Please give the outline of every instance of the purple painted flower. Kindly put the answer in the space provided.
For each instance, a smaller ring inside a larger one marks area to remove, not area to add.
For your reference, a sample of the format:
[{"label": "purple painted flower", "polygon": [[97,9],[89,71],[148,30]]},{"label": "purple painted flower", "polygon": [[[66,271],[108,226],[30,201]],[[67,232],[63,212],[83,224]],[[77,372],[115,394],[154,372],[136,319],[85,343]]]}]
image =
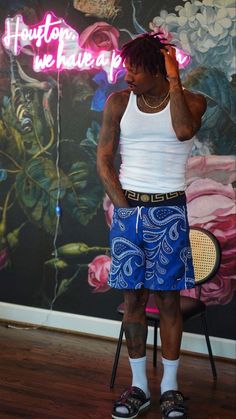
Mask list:
[{"label": "purple painted flower", "polygon": [[8,249],[5,247],[0,250],[0,270],[6,267],[7,263],[8,263],[9,257]]}]

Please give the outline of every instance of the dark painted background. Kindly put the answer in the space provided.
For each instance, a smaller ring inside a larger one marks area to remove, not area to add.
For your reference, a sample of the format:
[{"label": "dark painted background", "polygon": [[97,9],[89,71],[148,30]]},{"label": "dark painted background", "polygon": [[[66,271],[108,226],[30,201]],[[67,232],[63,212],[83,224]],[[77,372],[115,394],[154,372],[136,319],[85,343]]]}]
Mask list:
[{"label": "dark painted background", "polygon": [[[0,196],[1,218],[5,230],[0,233],[2,263],[0,273],[0,299],[5,302],[36,307],[49,308],[65,312],[112,319],[120,319],[116,313],[116,307],[122,300],[122,295],[119,291],[107,290],[99,277],[92,284],[88,282],[88,265],[97,256],[105,254],[99,247],[109,247],[108,238],[108,228],[103,207],[103,192],[95,170],[95,164],[91,165],[86,181],[88,185],[81,189],[85,205],[88,210],[94,205],[93,214],[84,226],[77,214],[75,217],[75,205],[67,205],[61,199],[62,215],[60,219],[61,233],[56,238],[56,248],[76,242],[82,242],[90,248],[97,246],[97,250],[86,255],[80,252],[76,255],[64,255],[61,259],[67,262],[67,267],[56,270],[54,265],[46,262],[53,259],[55,232],[55,228],[48,232],[45,224],[34,220],[21,202],[19,185],[17,192],[11,192],[6,213],[6,219],[3,223],[3,208],[8,192],[15,184],[17,175],[10,172],[14,166],[4,154],[0,154]],[[60,107],[60,118],[57,122],[57,74],[33,74],[30,58],[22,54],[18,59],[27,75],[35,78],[40,81],[54,81],[50,102],[50,110],[54,123],[54,144],[43,158],[49,158],[55,168],[56,157],[57,126],[59,121],[61,130],[60,141],[60,169],[66,174],[79,160],[86,164],[90,159],[84,150],[80,156],[79,144],[90,135],[95,145],[102,116],[102,110],[91,110],[91,104],[98,86],[93,79],[96,73],[87,72],[86,78],[80,79],[75,71],[61,73],[59,79],[61,92]],[[164,8],[169,13],[178,14],[174,6],[184,6],[185,2],[172,0],[154,2],[150,0],[123,1],[119,2],[120,11],[116,17],[109,18],[97,16],[89,16],[73,7],[73,1],[49,1],[1,1],[1,32],[4,32],[4,17],[22,13],[27,24],[40,22],[46,11],[51,10],[58,16],[64,17],[68,24],[80,33],[89,26],[100,21],[106,22],[119,30],[119,45],[129,40],[131,34],[138,35],[137,22],[144,30],[149,30],[149,24]],[[219,73],[225,77],[221,87],[221,95],[228,98],[229,105],[222,99],[227,110],[227,118],[224,127],[218,126],[211,137],[209,131],[213,132],[210,125],[211,120],[206,118],[203,129],[197,137],[202,146],[195,149],[193,157],[203,158],[206,143],[206,156],[220,156],[224,163],[224,157],[235,155],[231,135],[233,129],[228,120],[235,107],[232,97],[235,90],[233,74]],[[208,303],[210,335],[228,338],[235,338],[235,330],[234,321],[236,312],[235,283],[235,266],[233,262],[229,270],[230,284],[227,289],[227,298],[212,301],[209,295]],[[0,67],[1,119],[1,136],[0,151],[9,153],[8,143],[11,127],[16,122],[3,116],[7,97],[12,100],[9,57],[1,47]],[[218,71],[222,71],[222,66],[216,67],[211,54],[209,56],[209,69],[200,75],[201,84],[190,78],[190,86],[207,94],[209,86],[214,90]],[[41,133],[43,140],[47,143],[49,128],[42,110],[42,92],[32,88],[33,93],[39,98],[33,103],[37,108],[37,117],[42,123]],[[205,54],[193,56],[191,65],[181,73],[184,79],[197,67],[201,67],[201,59]],[[202,333],[198,320],[190,324],[187,330],[194,333]],[[10,149],[14,158],[20,158],[15,146]],[[16,126],[19,143],[24,142],[24,137]],[[229,248],[230,259],[236,256],[235,248]],[[224,41],[227,49],[231,41],[230,34]],[[96,186],[96,196],[94,204],[91,191]],[[78,176],[82,176],[82,168],[76,166]],[[229,182],[226,178],[225,185],[235,179],[235,170]],[[33,158],[28,155],[22,164]],[[114,90],[120,86],[110,86],[110,91]],[[52,219],[49,224],[55,227],[55,223]],[[191,20],[191,12],[185,19]],[[222,48],[220,39],[217,47]],[[213,106],[209,100],[209,109]],[[225,7],[231,3],[226,1]],[[15,234],[15,242],[11,237]],[[77,272],[79,264],[82,268]],[[226,292],[223,285],[222,293]],[[203,178],[208,177],[203,172]]]}]

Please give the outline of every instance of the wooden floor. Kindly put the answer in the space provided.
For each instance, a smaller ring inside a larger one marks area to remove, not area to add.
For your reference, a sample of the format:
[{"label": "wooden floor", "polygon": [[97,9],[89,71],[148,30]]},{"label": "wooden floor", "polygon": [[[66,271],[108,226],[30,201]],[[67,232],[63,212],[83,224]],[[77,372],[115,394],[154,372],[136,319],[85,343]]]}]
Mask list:
[{"label": "wooden floor", "polygon": [[[4,324],[0,324],[0,419],[11,418],[60,419],[107,419],[111,417],[112,402],[126,386],[130,384],[130,372],[127,360],[125,345],[122,350],[115,388],[110,391],[109,386],[110,375],[116,346],[114,342],[46,330],[27,330],[7,328]],[[180,389],[190,398],[188,402],[189,407],[190,419],[230,419],[236,417],[236,402],[235,398],[236,384],[236,368],[234,363],[216,360],[218,379],[216,385],[213,381],[208,358],[201,358],[182,354],[179,378]],[[152,397],[152,405],[149,411],[139,416],[143,419],[160,419],[158,403],[161,372],[160,361],[156,369],[152,367],[152,350],[148,348],[148,372]]]}]

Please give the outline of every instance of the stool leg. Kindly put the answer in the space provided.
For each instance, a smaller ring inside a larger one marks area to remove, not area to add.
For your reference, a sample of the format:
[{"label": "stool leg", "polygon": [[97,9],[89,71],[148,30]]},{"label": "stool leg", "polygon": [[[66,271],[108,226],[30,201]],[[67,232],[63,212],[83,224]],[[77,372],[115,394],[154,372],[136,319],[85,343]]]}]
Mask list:
[{"label": "stool leg", "polygon": [[119,337],[117,345],[117,347],[114,362],[112,370],[112,373],[110,383],[110,388],[113,388],[116,376],[117,368],[119,360],[120,353],[122,342],[122,341],[124,330],[123,322],[122,321],[121,325]]},{"label": "stool leg", "polygon": [[201,316],[204,329],[205,337],[208,350],[209,356],[210,361],[213,375],[214,380],[218,379],[217,378],[217,374],[214,359],[212,352],[211,345],[209,337],[209,334],[207,324],[206,317],[205,313],[202,313]]},{"label": "stool leg", "polygon": [[158,326],[158,322],[154,320],[154,334],[153,351],[153,366],[156,367],[157,363],[157,336]]}]

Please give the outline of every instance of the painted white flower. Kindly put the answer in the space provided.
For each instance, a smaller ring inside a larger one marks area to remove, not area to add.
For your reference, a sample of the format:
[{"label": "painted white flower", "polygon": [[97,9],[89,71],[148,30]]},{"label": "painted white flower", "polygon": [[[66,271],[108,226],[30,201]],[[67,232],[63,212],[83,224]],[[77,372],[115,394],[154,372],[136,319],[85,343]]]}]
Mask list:
[{"label": "painted white flower", "polygon": [[202,13],[198,13],[196,14],[196,18],[199,22],[202,28],[208,30],[210,35],[214,37],[219,37],[219,35],[221,40],[223,36],[225,38],[228,34],[227,28],[228,30],[232,25],[232,20],[228,17],[227,16],[227,12],[225,8],[219,9],[216,11],[212,8],[207,8],[202,11]]},{"label": "painted white flower", "polygon": [[189,52],[192,57],[192,66],[200,65],[215,66],[223,70],[228,72],[228,76],[235,72],[235,64],[233,59],[235,52],[233,42],[233,38],[236,34],[235,23],[235,12],[234,1],[230,0],[184,0],[184,5],[175,6],[176,13],[169,13],[163,9],[160,13],[160,16],[154,18],[149,26],[153,31],[157,27],[161,27],[172,34],[173,41],[179,47]]},{"label": "painted white flower", "polygon": [[189,3],[191,2],[186,2],[184,6],[176,6],[175,10],[178,11],[179,11],[179,15],[180,17],[184,17],[188,20],[194,20],[195,18],[195,16],[199,8],[199,6],[196,6],[194,3],[196,2]]},{"label": "painted white flower", "polygon": [[205,6],[216,7],[220,8],[225,7],[225,6],[234,8],[235,6],[235,1],[233,0],[203,0],[202,2],[198,1],[194,2],[198,4],[201,3]]}]

